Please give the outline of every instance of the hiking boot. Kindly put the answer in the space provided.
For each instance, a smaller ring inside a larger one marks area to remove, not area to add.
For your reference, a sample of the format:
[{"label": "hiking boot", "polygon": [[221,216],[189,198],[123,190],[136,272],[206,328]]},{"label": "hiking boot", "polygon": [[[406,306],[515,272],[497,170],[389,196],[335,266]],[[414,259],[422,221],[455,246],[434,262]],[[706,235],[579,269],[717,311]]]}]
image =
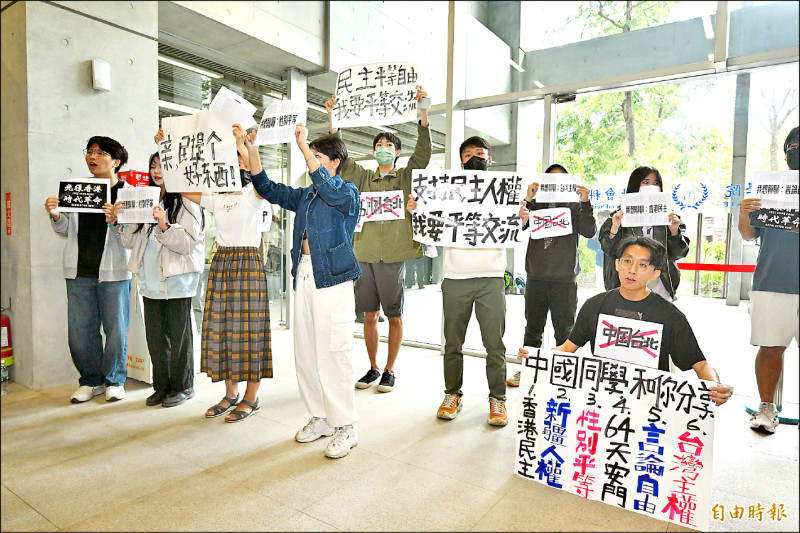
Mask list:
[{"label": "hiking boot", "polygon": [[499,400],[495,398],[490,398],[490,411],[488,421],[489,425],[502,426],[506,426],[508,422],[506,409],[504,400]]},{"label": "hiking boot", "polygon": [[521,371],[517,371],[511,378],[508,378],[506,382],[507,386],[514,387],[519,387]]},{"label": "hiking boot", "polygon": [[453,394],[446,394],[444,400],[439,408],[437,415],[438,418],[450,420],[454,419],[463,406],[462,398],[460,396]]}]

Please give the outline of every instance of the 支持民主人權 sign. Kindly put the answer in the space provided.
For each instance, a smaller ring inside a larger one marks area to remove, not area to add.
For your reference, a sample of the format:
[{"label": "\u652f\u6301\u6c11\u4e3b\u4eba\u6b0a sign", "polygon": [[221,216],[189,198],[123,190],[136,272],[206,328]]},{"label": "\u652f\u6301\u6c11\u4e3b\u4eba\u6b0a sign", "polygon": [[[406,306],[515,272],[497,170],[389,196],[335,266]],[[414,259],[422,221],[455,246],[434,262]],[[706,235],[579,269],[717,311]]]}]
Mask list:
[{"label": "\u652f\u6301\u6c11\u4e3b\u4eba\u6b0a sign", "polygon": [[519,174],[513,172],[461,170],[426,170],[413,170],[411,192],[416,197],[417,207],[412,216],[413,239],[426,245],[471,248],[504,248],[527,244],[530,235],[522,229],[522,222],[519,216],[520,203],[528,184]]}]

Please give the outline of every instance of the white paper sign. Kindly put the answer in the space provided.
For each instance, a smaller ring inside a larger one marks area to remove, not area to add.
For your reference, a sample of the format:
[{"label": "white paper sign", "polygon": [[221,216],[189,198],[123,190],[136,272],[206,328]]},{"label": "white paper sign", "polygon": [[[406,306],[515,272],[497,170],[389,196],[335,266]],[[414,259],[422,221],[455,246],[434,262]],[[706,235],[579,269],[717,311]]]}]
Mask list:
[{"label": "white paper sign", "polygon": [[669,225],[669,214],[672,210],[672,201],[670,192],[656,192],[654,193],[628,193],[621,195],[621,208],[624,212],[621,223],[622,227],[633,227]]},{"label": "white paper sign", "polygon": [[798,193],[800,181],[800,170],[788,170],[786,171],[763,171],[755,172],[752,179],[752,193],[748,196],[761,199],[761,208],[785,209],[798,211],[800,198]]},{"label": "white paper sign", "polygon": [[353,65],[342,70],[338,76],[336,88],[336,103],[332,111],[332,124],[334,128],[386,125],[412,121],[416,121],[418,72],[418,65],[410,62],[382,62],[369,64]]},{"label": "white paper sign", "polygon": [[263,200],[262,217],[260,227],[260,232],[265,232],[269,231],[272,223],[272,214],[271,205],[267,202]]},{"label": "white paper sign", "polygon": [[600,356],[651,368],[658,368],[663,328],[662,324],[603,314],[599,314],[594,345],[594,354]]},{"label": "white paper sign", "polygon": [[59,184],[59,191],[58,196],[59,200],[58,209],[59,212],[72,212],[103,213],[102,208],[103,204],[110,203],[110,183],[109,179],[89,178],[61,181]]},{"label": "white paper sign", "polygon": [[530,239],[540,239],[550,237],[555,237],[572,234],[573,230],[571,215],[571,209],[567,207],[551,208],[530,211],[529,225],[530,235]]},{"label": "white paper sign", "polygon": [[124,210],[118,214],[118,223],[126,224],[129,223],[156,223],[153,214],[154,207],[159,204],[160,187],[142,186],[144,187],[133,187],[120,189],[117,194],[117,202],[122,201],[122,206]]},{"label": "white paper sign", "polygon": [[254,145],[263,145],[276,144],[295,141],[295,127],[298,122],[306,124],[307,104],[303,102],[281,101],[272,104],[265,109],[263,116],[259,124],[259,128]]},{"label": "white paper sign", "polygon": [[522,230],[522,223],[519,217],[520,203],[528,184],[519,174],[511,172],[491,171],[425,169],[412,171],[412,192],[417,200],[417,207],[412,216],[413,239],[424,244],[436,246],[447,246],[469,248],[506,248],[518,245],[526,246],[529,239],[527,232]]},{"label": "white paper sign", "polygon": [[524,360],[521,374],[516,443],[513,453],[514,471],[519,476],[577,496],[690,528],[708,531],[712,502],[711,498],[715,405],[709,397],[709,383],[686,374],[676,374],[603,358],[529,348],[530,358]]},{"label": "white paper sign", "polygon": [[209,111],[221,111],[229,123],[229,129],[234,123],[238,123],[246,130],[257,124],[252,115],[256,112],[257,108],[243,97],[238,95],[222,85],[209,106]]},{"label": "white paper sign", "polygon": [[535,196],[535,201],[540,203],[561,202],[578,202],[579,198],[577,191],[578,177],[570,174],[558,173],[542,173],[539,178],[539,187]]},{"label": "white paper sign", "polygon": [[359,218],[359,222],[363,224],[368,222],[381,221],[401,220],[405,218],[405,204],[402,190],[394,190],[392,191],[366,192],[360,193],[361,203]]},{"label": "white paper sign", "polygon": [[236,191],[242,188],[234,136],[229,116],[219,111],[203,111],[193,115],[163,118],[162,122],[165,138],[159,144],[159,152],[165,185],[167,192],[207,192]]}]

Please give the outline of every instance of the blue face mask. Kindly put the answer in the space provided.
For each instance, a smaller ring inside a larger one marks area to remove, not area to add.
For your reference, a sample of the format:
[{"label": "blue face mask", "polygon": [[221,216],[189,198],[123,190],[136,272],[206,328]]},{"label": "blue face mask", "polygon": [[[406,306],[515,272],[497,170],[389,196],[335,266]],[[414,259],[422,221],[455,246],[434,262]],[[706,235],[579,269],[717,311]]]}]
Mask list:
[{"label": "blue face mask", "polygon": [[377,147],[375,150],[375,157],[377,161],[380,165],[384,165],[393,164],[395,157],[395,152],[393,149],[386,147]]}]

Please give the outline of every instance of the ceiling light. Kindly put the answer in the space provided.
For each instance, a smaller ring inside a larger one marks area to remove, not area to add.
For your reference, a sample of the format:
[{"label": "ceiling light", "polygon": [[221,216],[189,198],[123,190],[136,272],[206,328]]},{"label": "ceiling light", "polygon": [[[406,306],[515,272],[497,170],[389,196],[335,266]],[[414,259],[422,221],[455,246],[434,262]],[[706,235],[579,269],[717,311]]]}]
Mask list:
[{"label": "ceiling light", "polygon": [[159,107],[188,114],[195,114],[200,112],[202,110],[163,100],[158,100]]},{"label": "ceiling light", "polygon": [[534,80],[533,83],[535,85],[539,88],[543,88],[544,86],[544,84],[543,84],[537,80]]},{"label": "ceiling light", "polygon": [[158,60],[195,72],[208,77],[215,78],[219,79],[224,77],[223,75],[218,73],[206,70],[189,64],[181,61],[170,58],[164,56],[158,55]]}]

